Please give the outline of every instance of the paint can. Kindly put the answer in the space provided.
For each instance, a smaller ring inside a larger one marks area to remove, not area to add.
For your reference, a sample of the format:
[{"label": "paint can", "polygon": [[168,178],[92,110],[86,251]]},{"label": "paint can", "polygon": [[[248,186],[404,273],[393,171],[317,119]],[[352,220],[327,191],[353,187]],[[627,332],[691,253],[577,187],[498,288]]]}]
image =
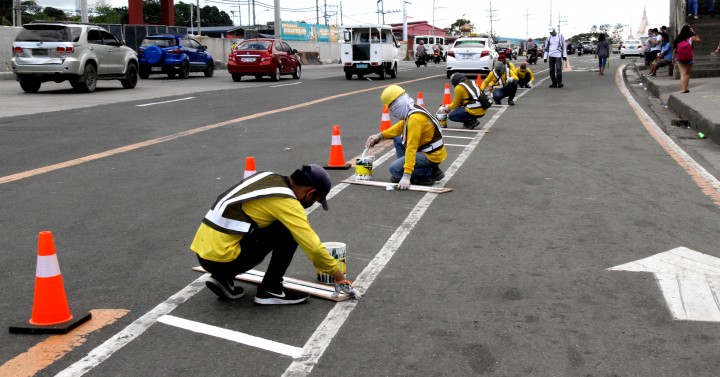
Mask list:
[{"label": "paint can", "polygon": [[372,177],[373,164],[375,157],[373,156],[363,156],[356,159],[355,174],[354,178],[358,180],[370,180]]},{"label": "paint can", "polygon": [[[324,242],[323,244],[326,248],[330,254],[334,258],[338,261],[338,266],[341,272],[345,274],[347,269],[346,266],[346,244],[338,242]],[[327,284],[334,284],[334,277],[328,274],[318,271],[317,272],[317,280],[322,283]]]},{"label": "paint can", "polygon": [[447,114],[444,110],[444,106],[441,106],[436,113],[435,116],[438,120],[440,125],[443,129],[447,127]]}]

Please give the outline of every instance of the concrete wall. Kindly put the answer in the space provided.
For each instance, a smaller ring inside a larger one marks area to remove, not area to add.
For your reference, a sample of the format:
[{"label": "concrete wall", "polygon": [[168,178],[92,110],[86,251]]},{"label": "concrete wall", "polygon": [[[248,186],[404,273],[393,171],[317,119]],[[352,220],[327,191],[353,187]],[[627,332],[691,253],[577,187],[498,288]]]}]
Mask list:
[{"label": "concrete wall", "polygon": [[[288,41],[289,45],[300,52],[315,53],[319,53],[319,60],[323,63],[337,63],[340,59],[340,44],[336,42],[304,42]],[[21,28],[13,27],[0,26],[0,73],[7,72],[11,72],[10,63],[12,52],[11,46]],[[231,39],[200,37],[199,39],[202,44],[207,45],[209,50],[218,63],[226,64],[233,40]]]},{"label": "concrete wall", "polygon": [[[320,62],[327,64],[340,62],[340,43],[336,42],[310,42],[286,41],[291,47],[299,52],[314,53],[318,53]],[[233,39],[227,39],[203,37],[198,38],[201,44],[206,45],[216,61],[226,64],[228,56],[231,50]]]},{"label": "concrete wall", "polygon": [[16,37],[20,33],[21,28],[9,26],[0,26],[0,73],[5,72],[11,72],[10,61],[12,57],[12,44]]}]

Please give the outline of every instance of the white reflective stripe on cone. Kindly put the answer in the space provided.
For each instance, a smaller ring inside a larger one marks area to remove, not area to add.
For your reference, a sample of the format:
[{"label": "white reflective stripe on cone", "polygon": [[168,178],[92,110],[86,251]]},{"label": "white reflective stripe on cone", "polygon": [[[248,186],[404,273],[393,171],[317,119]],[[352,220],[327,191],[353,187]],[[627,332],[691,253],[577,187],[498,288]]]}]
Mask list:
[{"label": "white reflective stripe on cone", "polygon": [[37,258],[36,277],[43,278],[47,278],[57,276],[61,274],[57,257],[57,253],[49,256],[38,256]]},{"label": "white reflective stripe on cone", "polygon": [[341,145],[341,137],[338,135],[333,135],[332,138],[331,144],[334,145]]}]

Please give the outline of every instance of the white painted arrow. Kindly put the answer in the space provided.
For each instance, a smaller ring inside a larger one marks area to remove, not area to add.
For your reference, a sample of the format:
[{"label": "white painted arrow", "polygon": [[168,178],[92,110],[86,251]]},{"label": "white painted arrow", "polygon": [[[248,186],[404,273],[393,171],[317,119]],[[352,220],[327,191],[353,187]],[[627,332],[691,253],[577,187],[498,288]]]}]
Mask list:
[{"label": "white painted arrow", "polygon": [[679,247],[674,249],[632,262],[607,269],[609,271],[622,271],[653,272],[673,316],[676,320],[705,321],[720,322],[720,258],[711,256],[683,247]]}]

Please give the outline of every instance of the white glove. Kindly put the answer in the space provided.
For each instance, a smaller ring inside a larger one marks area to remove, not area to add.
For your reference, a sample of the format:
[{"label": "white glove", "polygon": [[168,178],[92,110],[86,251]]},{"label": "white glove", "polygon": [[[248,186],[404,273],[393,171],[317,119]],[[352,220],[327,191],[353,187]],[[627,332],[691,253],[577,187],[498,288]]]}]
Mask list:
[{"label": "white glove", "polygon": [[449,113],[450,111],[450,105],[445,105],[444,107],[443,105],[443,110],[445,113]]},{"label": "white glove", "polygon": [[378,143],[383,139],[382,133],[378,133],[370,136],[367,140],[365,146],[368,147],[372,147]]},{"label": "white glove", "polygon": [[408,190],[410,186],[410,182],[411,174],[405,173],[404,172],[403,176],[398,185],[398,189],[401,190]]},{"label": "white glove", "polygon": [[514,78],[512,77],[508,77],[507,80],[508,83],[512,83],[514,80]]}]

